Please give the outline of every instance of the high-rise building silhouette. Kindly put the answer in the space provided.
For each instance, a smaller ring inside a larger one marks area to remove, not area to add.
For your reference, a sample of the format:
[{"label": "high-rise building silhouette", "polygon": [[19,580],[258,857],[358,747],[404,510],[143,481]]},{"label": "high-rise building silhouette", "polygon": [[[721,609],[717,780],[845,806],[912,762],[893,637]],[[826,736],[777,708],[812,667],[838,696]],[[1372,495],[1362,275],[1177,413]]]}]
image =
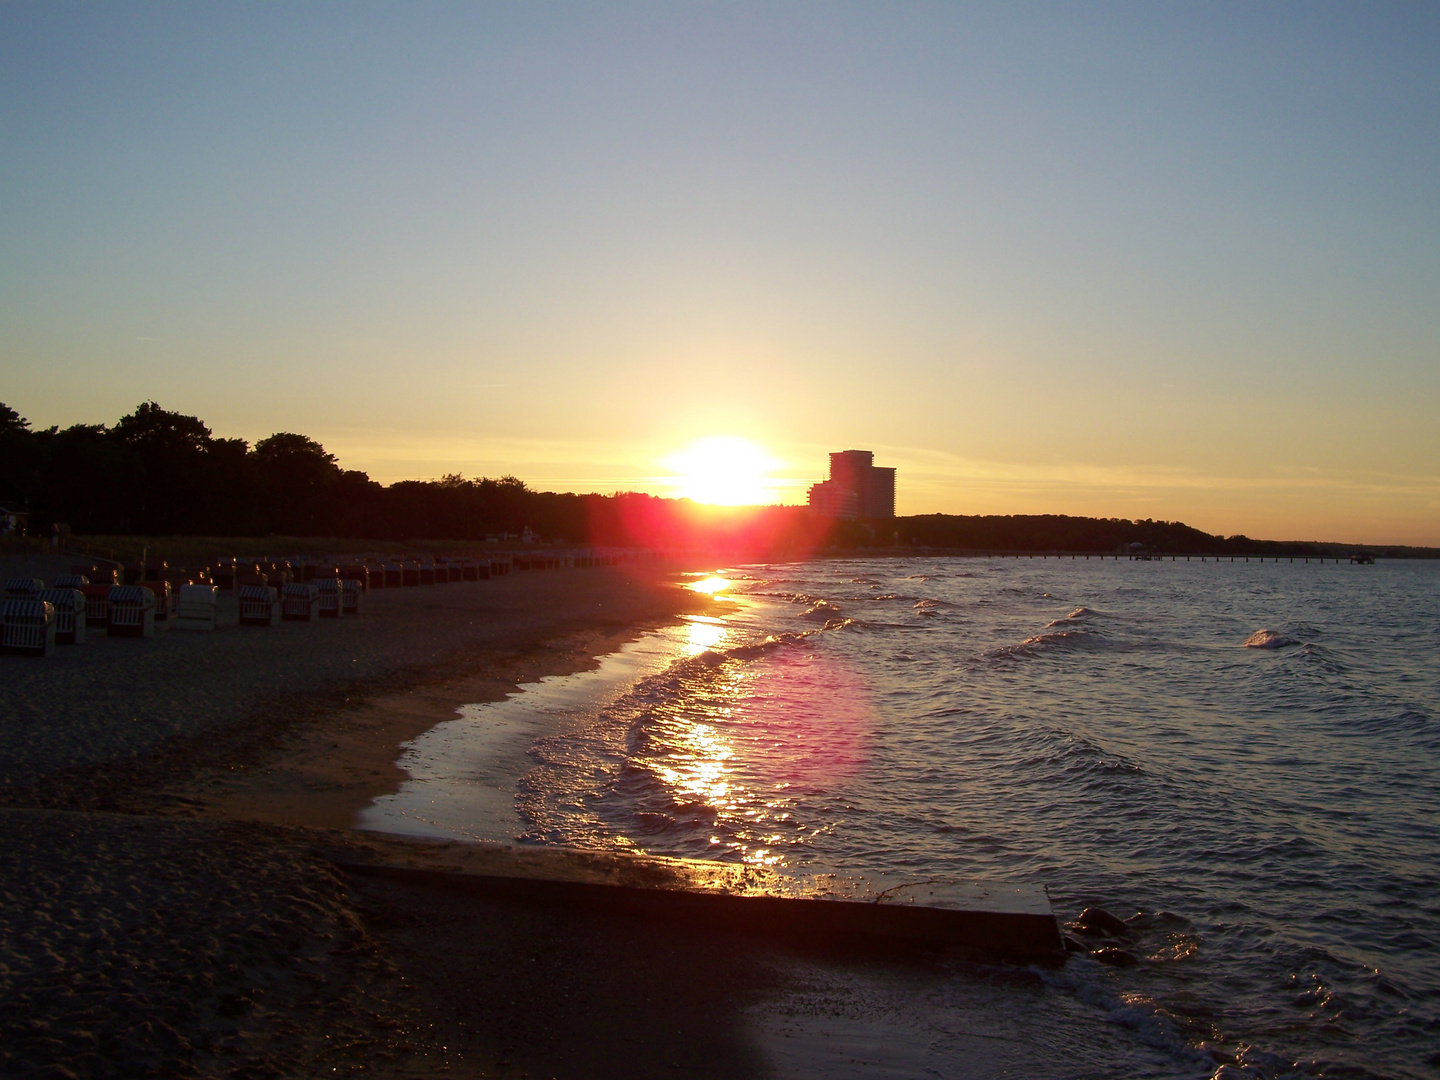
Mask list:
[{"label": "high-rise building silhouette", "polygon": [[893,518],[895,513],[895,468],[873,466],[873,452],[862,450],[846,450],[831,453],[829,479],[811,486],[808,493],[808,505],[818,513],[844,520]]}]

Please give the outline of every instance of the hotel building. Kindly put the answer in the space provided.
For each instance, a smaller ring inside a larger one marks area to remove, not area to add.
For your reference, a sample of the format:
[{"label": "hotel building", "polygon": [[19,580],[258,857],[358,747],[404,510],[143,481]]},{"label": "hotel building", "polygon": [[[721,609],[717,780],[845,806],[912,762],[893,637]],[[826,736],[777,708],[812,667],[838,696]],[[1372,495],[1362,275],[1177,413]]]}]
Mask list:
[{"label": "hotel building", "polygon": [[817,513],[849,521],[860,519],[889,519],[895,516],[895,468],[874,467],[872,451],[847,450],[830,454],[830,468],[829,479],[811,486],[808,493],[808,506]]}]

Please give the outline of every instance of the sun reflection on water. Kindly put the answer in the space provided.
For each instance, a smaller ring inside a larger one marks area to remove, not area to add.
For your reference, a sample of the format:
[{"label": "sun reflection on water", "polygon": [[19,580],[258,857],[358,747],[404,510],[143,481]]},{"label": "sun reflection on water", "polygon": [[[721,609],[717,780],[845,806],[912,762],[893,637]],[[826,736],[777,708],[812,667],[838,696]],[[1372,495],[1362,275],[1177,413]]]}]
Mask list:
[{"label": "sun reflection on water", "polygon": [[689,620],[688,635],[685,646],[689,655],[694,656],[721,648],[729,636],[729,632],[723,620],[713,619],[701,616],[690,616]]},{"label": "sun reflection on water", "polygon": [[[675,841],[695,855],[738,860],[754,866],[780,868],[792,864],[799,850],[833,827],[833,820],[814,821],[800,809],[802,800],[826,790],[864,761],[872,716],[866,687],[841,665],[805,646],[759,644],[722,619],[691,615],[683,640],[689,659],[646,703],[641,740],[632,746],[630,761],[654,783],[650,790],[634,789],[645,825],[641,846],[664,848]],[[738,648],[743,660],[727,651]]]},{"label": "sun reflection on water", "polygon": [[729,587],[731,583],[724,577],[717,575],[711,575],[688,583],[686,587],[694,591],[713,596]]}]

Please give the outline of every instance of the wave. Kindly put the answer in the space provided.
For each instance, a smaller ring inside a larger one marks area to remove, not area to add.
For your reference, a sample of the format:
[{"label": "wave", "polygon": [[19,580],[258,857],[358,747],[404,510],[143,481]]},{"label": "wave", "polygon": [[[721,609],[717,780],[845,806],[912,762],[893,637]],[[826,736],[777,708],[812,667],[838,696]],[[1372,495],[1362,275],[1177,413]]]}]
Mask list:
[{"label": "wave", "polygon": [[1260,629],[1251,634],[1243,643],[1243,648],[1276,649],[1301,644],[1295,640],[1275,631],[1267,629]]},{"label": "wave", "polygon": [[1082,606],[1077,608],[1064,617],[1053,620],[1047,624],[1047,628],[1060,626],[1081,621],[1095,614],[1091,609]]},{"label": "wave", "polygon": [[1023,640],[1022,646],[1042,646],[1059,643],[1068,642],[1073,638],[1081,636],[1078,631],[1060,631],[1053,633],[1035,635]]},{"label": "wave", "polygon": [[1079,629],[1072,630],[1057,630],[1030,636],[1019,643],[991,650],[984,655],[989,659],[1005,659],[1038,657],[1056,649],[1067,649],[1088,644],[1100,640],[1096,635]]}]

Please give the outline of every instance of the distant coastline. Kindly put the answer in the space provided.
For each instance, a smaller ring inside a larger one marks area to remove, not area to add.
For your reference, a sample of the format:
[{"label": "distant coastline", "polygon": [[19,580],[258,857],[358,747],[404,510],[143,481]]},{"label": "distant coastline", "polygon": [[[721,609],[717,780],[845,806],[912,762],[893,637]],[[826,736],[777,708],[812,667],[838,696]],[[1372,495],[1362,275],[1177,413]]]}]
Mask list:
[{"label": "distant coastline", "polygon": [[382,485],[360,471],[346,469],[316,441],[300,434],[278,433],[255,444],[215,437],[203,421],[145,402],[114,424],[36,430],[13,409],[0,404],[0,538],[6,551],[22,550],[17,533],[51,543],[78,538],[80,551],[110,549],[120,558],[138,558],[144,548],[165,557],[236,556],[249,549],[270,554],[345,552],[425,546],[430,550],[485,544],[523,551],[530,544],[637,548],[750,560],[797,559],[834,552],[1089,553],[1337,558],[1361,552],[1379,558],[1438,558],[1440,547],[1267,539],[1209,534],[1180,522],[1052,515],[918,515],[845,521],[803,506],[716,506],[634,492],[579,494],[535,491],[515,477],[414,480]]}]

